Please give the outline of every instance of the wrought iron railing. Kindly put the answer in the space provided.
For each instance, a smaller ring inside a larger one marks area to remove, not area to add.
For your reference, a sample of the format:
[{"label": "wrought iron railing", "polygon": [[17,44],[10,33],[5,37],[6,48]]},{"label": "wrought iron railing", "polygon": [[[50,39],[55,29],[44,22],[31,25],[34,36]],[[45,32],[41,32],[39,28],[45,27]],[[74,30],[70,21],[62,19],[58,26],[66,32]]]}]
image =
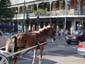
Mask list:
[{"label": "wrought iron railing", "polygon": [[[52,12],[48,11],[44,14],[39,14],[39,16],[56,16],[69,15],[85,15],[83,14],[78,14],[78,11],[77,11],[73,9],[67,10],[66,14],[64,9],[60,9],[62,10],[50,11]],[[38,15],[33,12],[31,12],[30,14],[29,12],[29,17],[34,17]],[[24,16],[23,12],[22,14],[17,14],[17,19],[19,19],[20,17],[20,19],[24,17],[23,14]],[[14,18],[16,19],[16,14]],[[25,15],[25,17],[26,17],[26,16]]]}]

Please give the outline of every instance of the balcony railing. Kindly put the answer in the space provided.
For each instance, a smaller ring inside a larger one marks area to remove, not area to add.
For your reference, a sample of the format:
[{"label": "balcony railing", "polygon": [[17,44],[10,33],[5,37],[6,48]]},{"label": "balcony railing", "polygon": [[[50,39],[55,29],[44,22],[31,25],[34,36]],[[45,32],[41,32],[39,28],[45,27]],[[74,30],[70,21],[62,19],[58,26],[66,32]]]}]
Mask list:
[{"label": "balcony railing", "polygon": [[[78,11],[73,10],[75,9],[71,9],[66,11],[63,9],[59,10],[53,11],[48,11],[44,14],[39,14],[39,16],[58,16],[71,15],[85,15],[83,14],[79,14]],[[17,14],[17,19],[26,19],[26,16],[24,16],[24,12],[23,14]],[[38,15],[38,14],[33,13],[29,13],[29,17],[34,17]],[[14,18],[15,20],[16,18],[16,14]],[[25,15],[26,15],[26,14],[25,13]]]}]

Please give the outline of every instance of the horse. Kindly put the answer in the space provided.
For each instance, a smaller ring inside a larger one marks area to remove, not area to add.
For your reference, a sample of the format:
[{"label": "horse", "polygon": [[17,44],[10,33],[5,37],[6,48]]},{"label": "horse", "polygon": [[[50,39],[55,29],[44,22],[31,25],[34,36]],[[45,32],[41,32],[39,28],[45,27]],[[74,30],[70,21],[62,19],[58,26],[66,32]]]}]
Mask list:
[{"label": "horse", "polygon": [[[7,40],[5,50],[8,52],[16,52],[20,50],[22,50],[26,48],[31,47],[35,45],[39,45],[41,43],[46,42],[47,45],[46,39],[47,41],[47,37],[48,39],[51,35],[52,37],[52,33],[49,32],[52,32],[52,27],[50,26],[46,26],[48,27],[45,27],[41,29],[37,30],[39,31],[26,32],[22,33],[18,33],[12,36]],[[35,48],[33,48],[34,51],[32,64],[35,64],[36,53],[39,48],[40,52],[39,64],[42,64],[42,61],[43,51],[45,47],[45,45],[40,45],[42,46],[39,46]],[[16,54],[14,57],[14,64],[15,64],[19,63],[17,62],[18,58]]]}]

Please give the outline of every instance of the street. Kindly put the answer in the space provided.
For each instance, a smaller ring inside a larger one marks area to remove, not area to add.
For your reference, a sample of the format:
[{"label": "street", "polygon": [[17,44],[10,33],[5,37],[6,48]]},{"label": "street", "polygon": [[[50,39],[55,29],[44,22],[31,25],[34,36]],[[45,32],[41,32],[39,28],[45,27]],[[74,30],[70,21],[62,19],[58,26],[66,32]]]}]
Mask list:
[{"label": "street", "polygon": [[[43,60],[43,64],[85,64],[85,58],[84,60],[83,56],[79,55],[77,52],[77,46],[75,45],[67,45],[64,40],[57,40],[53,43],[51,42],[50,41],[46,47],[46,49],[44,51]],[[23,56],[20,56],[19,60],[19,64],[24,64],[22,63],[27,64],[31,64],[32,60],[33,51],[31,51],[29,52]],[[37,54],[36,64],[38,64],[38,62],[39,56],[38,58],[39,50]]]}]

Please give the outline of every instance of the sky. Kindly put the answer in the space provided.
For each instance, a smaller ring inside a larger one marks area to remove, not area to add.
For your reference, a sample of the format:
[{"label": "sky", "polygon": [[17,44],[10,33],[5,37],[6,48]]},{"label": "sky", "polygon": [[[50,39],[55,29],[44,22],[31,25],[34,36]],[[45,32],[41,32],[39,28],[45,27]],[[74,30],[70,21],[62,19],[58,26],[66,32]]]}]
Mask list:
[{"label": "sky", "polygon": [[[25,0],[22,0],[10,0],[12,4],[14,4],[23,3],[24,1]],[[36,1],[34,0],[26,0],[25,1],[25,2]]]}]

